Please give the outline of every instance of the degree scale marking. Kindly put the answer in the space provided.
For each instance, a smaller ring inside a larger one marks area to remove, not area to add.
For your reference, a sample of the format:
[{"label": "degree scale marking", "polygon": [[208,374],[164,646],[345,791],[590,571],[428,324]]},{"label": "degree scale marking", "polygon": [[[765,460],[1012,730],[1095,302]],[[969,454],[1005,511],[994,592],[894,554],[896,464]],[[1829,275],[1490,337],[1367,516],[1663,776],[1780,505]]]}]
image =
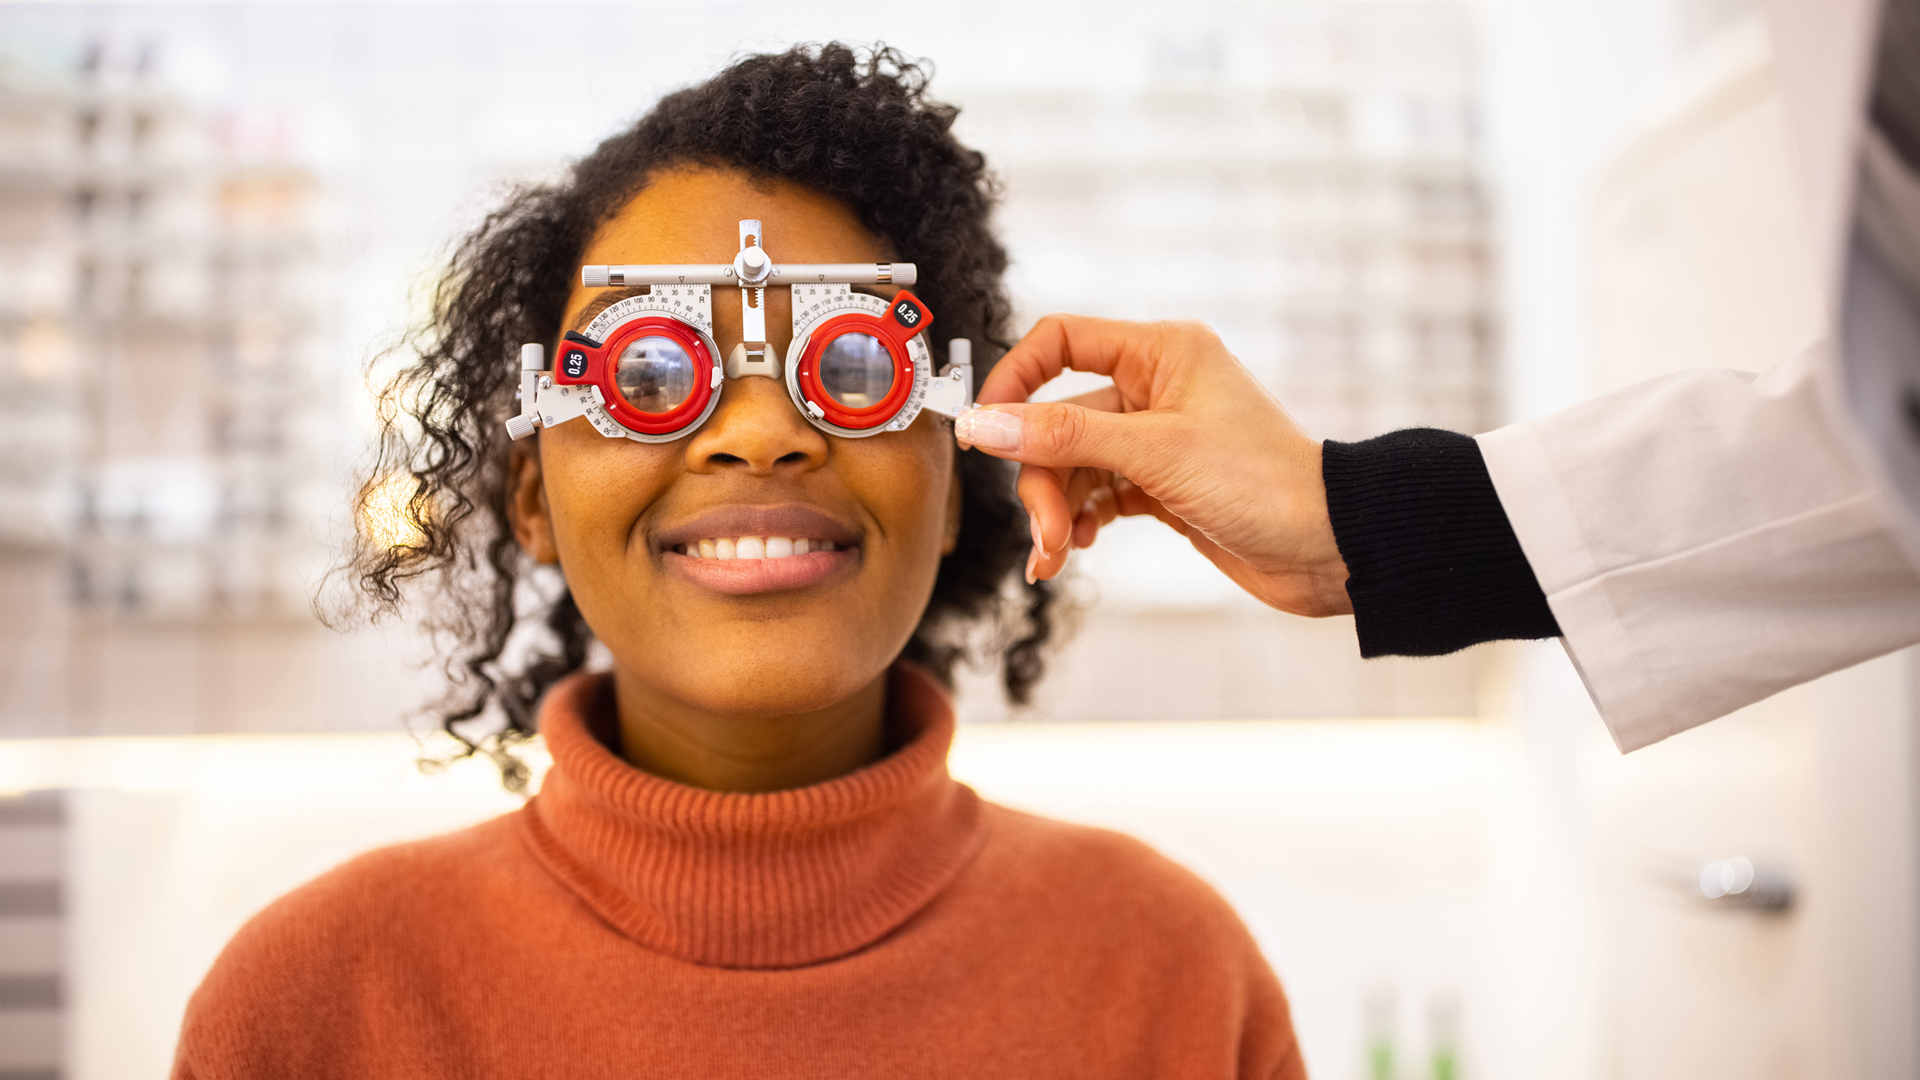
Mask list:
[{"label": "degree scale marking", "polygon": [[604,342],[613,329],[634,317],[656,311],[680,318],[707,334],[713,333],[710,312],[711,286],[702,285],[668,286],[654,285],[648,294],[628,297],[611,305],[594,318],[585,332],[587,337]]}]

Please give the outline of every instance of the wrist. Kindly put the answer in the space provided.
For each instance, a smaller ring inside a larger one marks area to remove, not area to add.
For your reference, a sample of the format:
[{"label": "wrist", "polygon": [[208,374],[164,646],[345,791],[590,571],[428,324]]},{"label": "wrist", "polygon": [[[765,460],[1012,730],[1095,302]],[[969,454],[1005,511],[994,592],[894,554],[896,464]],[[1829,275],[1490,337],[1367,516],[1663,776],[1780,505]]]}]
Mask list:
[{"label": "wrist", "polygon": [[1310,468],[1305,472],[1311,479],[1310,504],[1312,511],[1307,517],[1312,523],[1305,535],[1307,546],[1307,576],[1315,608],[1313,615],[1319,617],[1352,614],[1353,606],[1347,588],[1350,572],[1337,540],[1328,503],[1328,495],[1324,472],[1324,442],[1312,439]]}]

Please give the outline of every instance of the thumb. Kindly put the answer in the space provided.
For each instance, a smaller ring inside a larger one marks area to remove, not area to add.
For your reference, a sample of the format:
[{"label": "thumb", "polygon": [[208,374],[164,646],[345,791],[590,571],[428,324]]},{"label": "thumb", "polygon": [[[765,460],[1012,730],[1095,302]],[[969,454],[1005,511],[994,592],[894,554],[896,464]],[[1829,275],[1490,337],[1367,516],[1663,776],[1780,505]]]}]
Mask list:
[{"label": "thumb", "polygon": [[999,457],[1043,467],[1058,468],[1091,467],[1131,476],[1159,471],[1148,467],[1156,418],[1147,412],[1114,413],[1065,402],[986,405],[962,414],[955,423],[956,440]]}]

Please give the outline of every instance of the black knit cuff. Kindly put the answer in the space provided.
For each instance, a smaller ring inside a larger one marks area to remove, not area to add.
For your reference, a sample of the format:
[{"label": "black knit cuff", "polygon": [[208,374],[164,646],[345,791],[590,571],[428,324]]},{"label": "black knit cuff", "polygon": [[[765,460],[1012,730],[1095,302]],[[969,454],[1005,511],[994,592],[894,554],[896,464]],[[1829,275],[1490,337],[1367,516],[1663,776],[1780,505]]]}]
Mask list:
[{"label": "black knit cuff", "polygon": [[1560,629],[1502,507],[1475,439],[1439,429],[1408,429],[1357,443],[1324,442],[1323,472],[1332,527],[1350,576],[1347,583],[1362,657],[1443,655],[1487,640],[1559,637]]}]

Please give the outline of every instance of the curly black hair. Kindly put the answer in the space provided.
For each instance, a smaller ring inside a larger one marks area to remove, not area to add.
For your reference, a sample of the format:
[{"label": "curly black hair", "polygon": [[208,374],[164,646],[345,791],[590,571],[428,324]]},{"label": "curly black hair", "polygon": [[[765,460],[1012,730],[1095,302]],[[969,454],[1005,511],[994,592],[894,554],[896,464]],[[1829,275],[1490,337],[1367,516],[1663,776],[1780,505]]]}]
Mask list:
[{"label": "curly black hair", "polygon": [[[410,331],[393,355],[417,357],[392,377],[380,399],[380,436],[355,502],[360,529],[341,571],[352,584],[351,599],[331,619],[395,614],[412,585],[424,585],[432,602],[420,621],[455,647],[445,661],[453,686],[438,710],[441,726],[470,753],[483,750],[501,764],[509,788],[523,786],[526,772],[510,748],[532,734],[537,701],[553,683],[587,663],[592,634],[564,585],[543,589],[512,535],[507,512],[510,446],[502,421],[513,412],[520,344],[556,341],[578,262],[590,238],[663,168],[707,164],[797,183],[842,199],[903,260],[920,267],[916,293],[939,315],[945,334],[976,341],[976,380],[1010,347],[1010,305],[1001,280],[1009,259],[989,225],[997,191],[981,154],[960,144],[950,132],[958,110],[927,96],[927,69],[882,45],[866,51],[831,43],[741,59],[707,82],[667,96],[630,128],[606,140],[555,183],[518,187],[453,249],[426,322]],[[991,627],[1008,698],[1022,704],[1043,671],[1043,651],[1054,629],[1052,589],[1020,580],[1029,535],[1008,464],[974,451],[958,453],[964,511],[955,549],[942,562],[930,602],[904,654],[950,682],[953,668]],[[461,728],[484,717],[495,721],[476,737]]]}]

